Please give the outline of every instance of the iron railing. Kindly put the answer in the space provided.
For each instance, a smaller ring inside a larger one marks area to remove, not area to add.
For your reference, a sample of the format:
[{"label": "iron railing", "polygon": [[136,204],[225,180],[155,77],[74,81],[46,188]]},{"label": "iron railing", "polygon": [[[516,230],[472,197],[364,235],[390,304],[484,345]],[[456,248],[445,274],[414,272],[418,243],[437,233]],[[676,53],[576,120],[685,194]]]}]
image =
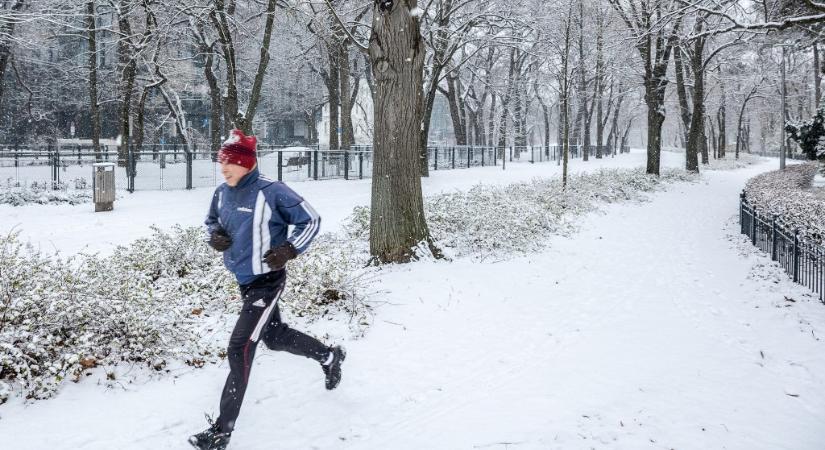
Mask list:
[{"label": "iron railing", "polygon": [[[0,185],[50,184],[55,188],[73,183],[78,186],[90,185],[91,165],[101,161],[117,162],[116,185],[129,191],[146,190],[186,189],[215,186],[221,182],[220,168],[209,146],[194,144],[190,147],[174,144],[146,144],[139,150],[130,148],[125,158],[119,156],[116,146],[102,146],[99,152],[94,152],[90,145],[64,144],[59,147],[51,146],[8,147],[0,145]],[[356,145],[350,150],[321,150],[317,146],[303,147],[286,147],[261,144],[258,148],[258,162],[261,172],[281,181],[291,181],[370,178],[372,174],[373,154],[371,145]],[[428,159],[430,171],[501,165],[506,157],[512,163],[557,161],[561,154],[560,146],[493,147],[483,146],[428,146]],[[571,146],[571,157],[581,157],[580,146]],[[596,146],[591,146],[591,152],[595,154]]]},{"label": "iron railing", "polygon": [[749,237],[753,245],[762,251],[771,255],[771,259],[779,263],[794,282],[807,287],[819,296],[820,301],[825,302],[825,247],[820,236],[812,236],[801,232],[797,229],[791,229],[776,215],[769,217],[759,214],[758,208],[750,204],[744,192],[740,196],[740,217],[741,233]]}]

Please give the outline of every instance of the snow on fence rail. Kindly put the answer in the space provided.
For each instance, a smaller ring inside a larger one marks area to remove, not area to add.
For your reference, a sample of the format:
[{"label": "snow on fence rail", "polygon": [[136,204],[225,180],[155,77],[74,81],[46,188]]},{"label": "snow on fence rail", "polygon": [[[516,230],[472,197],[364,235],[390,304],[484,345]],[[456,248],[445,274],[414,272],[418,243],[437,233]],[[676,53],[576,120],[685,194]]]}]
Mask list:
[{"label": "snow on fence rail", "polygon": [[796,283],[806,286],[814,292],[819,294],[819,300],[825,303],[825,248],[821,240],[809,235],[800,235],[800,230],[796,228],[792,229],[775,214],[770,217],[759,214],[759,209],[748,202],[744,191],[740,196],[740,217],[741,233],[747,235],[754,246],[771,255],[771,259],[778,262]]},{"label": "snow on fence rail", "polygon": [[[175,144],[145,145],[141,151],[130,150],[124,159],[119,156],[114,146],[104,146],[97,153],[91,147],[80,145],[55,147],[51,146],[17,147],[0,146],[0,183],[9,186],[23,186],[35,183],[51,183],[54,189],[74,185],[78,190],[90,185],[91,164],[102,161],[116,161],[119,166],[116,171],[116,187],[130,191],[147,190],[187,189],[216,186],[221,182],[220,168],[208,146],[194,144],[191,152],[183,146]],[[372,177],[373,154],[371,145],[353,146],[351,150],[322,150],[317,147],[290,147],[259,145],[258,152],[260,171],[281,181],[295,181],[337,179],[360,179]],[[494,147],[474,146],[430,146],[427,151],[430,170],[438,170],[505,165],[504,157],[511,163],[557,161],[561,152],[559,146]],[[571,158],[583,157],[582,146],[571,146]],[[589,152],[595,156],[598,147],[590,145]],[[605,155],[610,154],[610,148],[603,148]],[[630,150],[626,147],[621,149],[622,153]]]}]

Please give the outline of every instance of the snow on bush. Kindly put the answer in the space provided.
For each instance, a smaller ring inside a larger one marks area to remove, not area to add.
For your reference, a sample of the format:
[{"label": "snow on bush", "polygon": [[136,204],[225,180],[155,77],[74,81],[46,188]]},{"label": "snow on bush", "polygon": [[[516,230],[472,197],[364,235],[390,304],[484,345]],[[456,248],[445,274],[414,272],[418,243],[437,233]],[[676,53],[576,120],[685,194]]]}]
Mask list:
[{"label": "snow on bush", "polygon": [[72,205],[84,203],[88,203],[92,201],[92,190],[86,189],[85,180],[80,188],[76,184],[76,189],[69,189],[67,185],[62,183],[55,189],[52,188],[51,183],[46,182],[40,183],[35,182],[27,186],[7,180],[4,186],[0,186],[0,205],[5,204],[9,204],[13,206],[20,206],[33,203],[38,204],[68,204]]},{"label": "snow on bush", "polygon": [[[49,398],[66,378],[78,381],[89,368],[104,367],[110,382],[117,382],[115,367],[121,364],[137,365],[161,372],[174,363],[199,367],[225,357],[224,342],[215,338],[216,333],[235,320],[231,316],[239,307],[237,287],[233,277],[223,266],[220,256],[205,244],[202,228],[176,228],[168,232],[154,229],[154,235],[117,248],[111,256],[79,255],[67,258],[41,252],[19,241],[16,235],[0,237],[0,404],[15,390],[30,399]],[[349,257],[348,246],[331,237],[321,236],[309,252],[289,265],[290,274],[287,290],[281,301],[287,312],[313,320],[338,311],[345,311],[351,316],[353,327],[363,327],[369,312],[362,295],[364,280],[356,274],[358,260]]]},{"label": "snow on bush", "polygon": [[725,159],[710,159],[708,164],[700,165],[700,170],[733,170],[743,168],[763,162],[765,160],[758,156],[745,153],[740,153],[739,159],[735,159],[732,155],[728,155]]},{"label": "snow on bush", "polygon": [[[642,198],[641,193],[654,191],[667,182],[695,180],[695,176],[680,170],[665,170],[660,177],[646,175],[642,169],[604,169],[597,172],[569,176],[567,189],[563,191],[561,178],[537,179],[505,186],[477,185],[466,192],[460,191],[431,196],[425,199],[425,212],[431,234],[438,246],[454,257],[469,255],[483,259],[504,257],[509,254],[535,252],[545,245],[544,238],[553,233],[564,234],[573,230],[573,221],[577,216],[597,209],[599,204]],[[369,240],[369,208],[358,207],[343,227],[352,239]]]},{"label": "snow on bush", "polygon": [[774,214],[780,216],[782,221],[791,229],[798,228],[801,232],[820,239],[825,235],[825,199],[810,188],[818,169],[817,163],[811,162],[803,164],[790,165],[786,169],[764,173],[749,180],[745,188],[745,194],[748,202],[756,207],[761,215],[769,217]]}]

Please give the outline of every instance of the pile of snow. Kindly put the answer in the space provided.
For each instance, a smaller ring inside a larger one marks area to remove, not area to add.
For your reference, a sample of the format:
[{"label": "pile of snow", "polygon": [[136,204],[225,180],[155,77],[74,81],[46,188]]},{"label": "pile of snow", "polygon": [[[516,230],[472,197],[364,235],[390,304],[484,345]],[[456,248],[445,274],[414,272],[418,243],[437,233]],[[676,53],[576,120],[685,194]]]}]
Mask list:
[{"label": "pile of snow", "polygon": [[[205,244],[202,228],[176,228],[167,233],[154,228],[154,235],[117,248],[110,257],[84,254],[66,258],[58,254],[45,254],[20,242],[15,234],[0,238],[0,404],[14,391],[30,399],[48,398],[54,394],[66,378],[78,381],[94,367],[103,367],[110,383],[121,383],[122,372],[115,368],[124,363],[131,378],[142,374],[129,368],[144,367],[151,373],[166,374],[173,367],[185,364],[197,368],[225,357],[223,335],[239,305],[237,288],[233,277],[223,266],[220,256]],[[281,302],[288,312],[311,320],[345,311],[352,319],[353,328],[360,329],[366,323],[368,311],[361,293],[365,281],[356,272],[358,261],[350,257],[345,244],[323,235],[310,251],[291,266],[287,290]]]},{"label": "pile of snow", "polygon": [[67,184],[62,184],[58,185],[57,189],[53,189],[50,182],[35,182],[28,185],[24,185],[7,180],[6,185],[0,185],[0,205],[5,204],[9,204],[13,206],[22,206],[28,204],[68,204],[73,205],[92,202],[92,191],[89,189],[85,180],[77,180],[75,184],[76,189],[69,189]]},{"label": "pile of snow", "polygon": [[825,200],[811,187],[819,166],[814,162],[789,166],[785,169],[766,173],[757,176],[748,181],[745,190],[746,199],[759,210],[760,214],[769,216],[775,214],[791,229],[798,228],[802,233],[821,238],[825,233]]},{"label": "pile of snow", "polygon": [[[566,234],[574,230],[574,220],[579,216],[598,209],[599,204],[642,198],[642,193],[656,191],[665,183],[694,180],[696,177],[681,170],[664,170],[660,177],[648,175],[641,169],[603,169],[596,172],[576,174],[569,177],[567,188],[563,190],[561,177],[545,178],[503,186],[479,184],[467,191],[459,191],[432,196],[425,199],[425,212],[431,234],[439,247],[451,256],[471,256],[483,259],[500,259],[512,254],[524,254],[538,251],[546,245],[546,238],[551,234]],[[370,210],[365,207],[358,207],[345,225],[345,229],[353,239],[368,240]]]}]

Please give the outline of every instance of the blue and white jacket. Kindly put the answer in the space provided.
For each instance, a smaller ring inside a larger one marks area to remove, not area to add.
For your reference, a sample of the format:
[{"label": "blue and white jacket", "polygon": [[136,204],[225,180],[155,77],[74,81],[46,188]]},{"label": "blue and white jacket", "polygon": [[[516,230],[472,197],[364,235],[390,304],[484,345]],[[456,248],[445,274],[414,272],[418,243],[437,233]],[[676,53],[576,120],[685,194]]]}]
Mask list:
[{"label": "blue and white jacket", "polygon": [[[234,273],[240,285],[249,284],[262,275],[272,271],[263,260],[263,256],[271,247],[276,247],[287,241],[291,242],[298,254],[305,252],[319,231],[321,218],[304,199],[283,183],[264,178],[256,167],[240,180],[236,187],[231,187],[224,183],[216,189],[205,224],[210,233],[219,229],[225,230],[232,240],[231,247],[223,253],[225,267]],[[294,226],[290,234],[288,229],[290,225]]]}]

